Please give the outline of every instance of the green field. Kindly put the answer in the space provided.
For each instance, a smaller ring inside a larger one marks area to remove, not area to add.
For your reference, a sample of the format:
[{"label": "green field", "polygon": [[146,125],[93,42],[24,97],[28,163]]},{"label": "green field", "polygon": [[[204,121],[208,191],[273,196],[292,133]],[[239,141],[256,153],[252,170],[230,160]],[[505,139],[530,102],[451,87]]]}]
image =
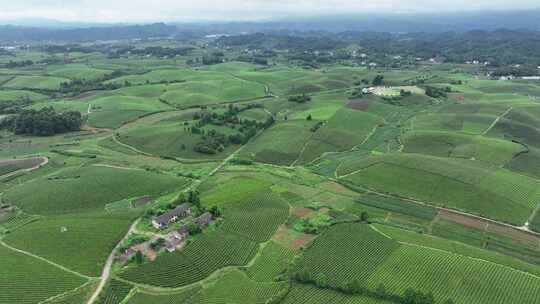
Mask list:
[{"label": "green field", "polygon": [[[401,294],[408,288],[423,291],[431,291],[437,301],[452,299],[458,303],[505,303],[515,301],[533,303],[539,300],[538,285],[539,278],[498,264],[468,257],[438,249],[428,247],[397,242],[379,233],[366,225],[356,224],[342,224],[334,227],[314,242],[304,254],[296,269],[307,272],[314,278],[325,276],[329,285],[339,287],[355,279],[372,290],[383,284],[389,293]],[[359,249],[364,254],[358,255]],[[341,250],[337,249],[338,242]]]},{"label": "green field", "polygon": [[60,214],[91,211],[103,211],[106,204],[126,198],[130,198],[145,195],[155,195],[169,191],[178,190],[186,186],[186,179],[175,177],[165,174],[151,173],[140,170],[121,169],[106,167],[89,166],[81,168],[70,168],[57,172],[53,175],[39,178],[12,188],[4,194],[3,200],[16,205],[31,213],[44,214]]},{"label": "green field", "polygon": [[37,303],[52,297],[79,287],[87,281],[85,278],[69,273],[47,263],[20,253],[15,252],[3,246],[0,246],[0,278],[2,278],[2,284],[0,284],[0,303],[10,304],[13,303]]},{"label": "green field", "polygon": [[[100,213],[96,214],[72,214],[47,217],[24,226],[11,233],[5,238],[5,242],[16,248],[30,252],[83,274],[96,277],[100,275],[103,266],[109,254],[119,241],[126,233],[135,214],[111,214]],[[36,235],[42,236],[36,239]]]},{"label": "green field", "polygon": [[40,76],[18,76],[4,84],[3,87],[11,89],[30,89],[50,91],[58,90],[61,83],[69,82],[69,79],[65,78],[56,77]]},{"label": "green field", "polygon": [[374,156],[346,168],[342,167],[340,173],[346,182],[371,188],[384,192],[417,199],[429,203],[459,209],[516,224],[523,224],[537,205],[540,193],[537,180],[502,169],[496,169],[484,166],[474,161],[431,157],[414,154],[390,154],[383,156]]}]

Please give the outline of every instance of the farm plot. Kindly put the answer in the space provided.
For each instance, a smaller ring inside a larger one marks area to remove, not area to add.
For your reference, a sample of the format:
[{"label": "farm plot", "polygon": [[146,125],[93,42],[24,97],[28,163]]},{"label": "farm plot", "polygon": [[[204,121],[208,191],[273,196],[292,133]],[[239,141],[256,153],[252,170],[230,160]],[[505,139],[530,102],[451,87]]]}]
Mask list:
[{"label": "farm plot", "polygon": [[210,283],[191,299],[195,303],[203,303],[226,304],[230,303],[243,304],[265,304],[270,298],[278,293],[282,289],[286,287],[287,282],[257,282],[250,280],[241,270],[231,270],[217,278],[215,282]]},{"label": "farm plot", "polygon": [[420,131],[408,133],[401,139],[405,147],[403,151],[409,153],[416,153],[443,157],[462,158],[482,161],[493,165],[502,166],[511,161],[518,154],[525,151],[525,147],[516,143],[509,141],[449,132]]},{"label": "farm plot", "polygon": [[257,244],[245,238],[232,234],[219,231],[213,231],[204,234],[188,245],[183,250],[160,256],[153,262],[146,263],[138,267],[134,266],[120,273],[120,277],[133,282],[156,286],[167,287],[173,288],[187,285],[204,279],[217,270],[227,266],[241,266],[247,264],[257,250]]},{"label": "farm plot", "polygon": [[313,133],[309,130],[317,123],[313,121],[308,121],[304,120],[292,120],[278,123],[273,126],[247,145],[245,147],[240,154],[240,156],[260,162],[281,165],[291,165],[299,156],[305,144]]},{"label": "farm plot", "polygon": [[27,251],[83,274],[90,276],[99,276],[103,265],[111,251],[126,232],[135,214],[102,214],[73,214],[47,217],[24,226],[9,234],[5,238],[5,242],[16,248]]},{"label": "farm plot", "polygon": [[469,258],[447,252],[409,245],[400,245],[376,271],[372,273],[368,281],[371,288],[375,288],[381,283],[392,293],[402,294],[408,287],[425,292],[432,292],[437,301],[442,302],[448,299],[452,299],[457,303],[470,303],[474,304],[481,303],[540,303],[540,278],[511,269],[497,264]]},{"label": "farm plot", "polygon": [[133,170],[104,167],[91,166],[80,168],[70,168],[59,171],[52,175],[36,179],[13,187],[6,191],[3,197],[3,201],[17,206],[30,213],[41,214],[57,214],[103,210],[106,204],[126,198],[138,197],[144,195],[158,195],[168,191],[182,189],[187,183],[186,179],[164,174],[147,172],[142,170]]},{"label": "farm plot", "polygon": [[52,76],[66,78],[74,80],[96,80],[101,79],[113,72],[111,70],[107,70],[92,68],[86,65],[82,64],[69,64],[67,65],[49,66],[47,69],[47,73]]},{"label": "farm plot", "polygon": [[424,131],[447,131],[462,132],[468,134],[478,135],[481,134],[490,127],[497,117],[495,115],[481,114],[466,114],[431,113],[427,114],[421,114],[415,117],[411,126],[412,130],[417,131],[423,130]]},{"label": "farm plot", "polygon": [[529,124],[513,119],[505,117],[499,120],[487,134],[489,136],[491,136],[513,140],[536,148],[540,148],[540,129],[538,124]]},{"label": "farm plot", "polygon": [[126,283],[113,279],[107,284],[105,291],[101,295],[96,303],[101,304],[114,304],[121,303],[129,293],[133,287]]},{"label": "farm plot", "polygon": [[265,96],[265,89],[263,85],[256,83],[235,78],[225,75],[218,78],[206,81],[192,81],[169,85],[166,92],[159,98],[170,104],[174,105],[180,108],[186,108],[197,107],[205,105],[253,99]]},{"label": "farm plot", "polygon": [[399,246],[396,242],[385,237],[374,230],[368,225],[354,223],[352,224],[344,224],[333,226],[321,236],[314,240],[312,244],[304,253],[303,257],[295,266],[295,271],[300,272],[307,272],[313,279],[322,276],[326,277],[330,286],[336,287],[340,287],[356,279],[361,283],[366,283],[369,277]]},{"label": "farm plot", "polygon": [[246,269],[247,275],[253,280],[258,282],[273,281],[276,276],[282,273],[287,269],[288,265],[292,260],[294,256],[294,252],[293,251],[278,244],[272,241],[267,245],[265,247],[252,265]]},{"label": "farm plot", "polygon": [[[379,224],[373,225],[380,231],[398,242],[408,244],[433,248],[464,256],[482,260],[505,266],[538,276],[540,275],[540,266],[523,261],[519,259],[479,247],[484,244],[477,244],[475,238],[480,235],[480,238],[484,238],[480,234],[474,232],[479,230],[469,229],[469,233],[464,233],[466,229],[459,225],[449,226],[448,222],[436,227],[441,232],[446,229],[443,237],[425,234],[420,234],[416,232]],[[459,234],[458,236],[450,237],[453,234]],[[436,234],[434,226],[432,234]],[[471,246],[466,244],[471,242]],[[460,231],[459,227],[463,228]]]},{"label": "farm plot", "polygon": [[359,161],[354,166],[341,167],[340,174],[347,174],[341,179],[346,182],[401,196],[413,198],[427,202],[462,210],[515,224],[522,225],[540,200],[540,191],[537,180],[502,169],[484,167],[478,162],[444,158],[438,158],[414,154],[389,154],[382,156],[375,156]]},{"label": "farm plot", "polygon": [[166,294],[154,294],[142,292],[137,292],[134,296],[129,299],[128,304],[150,304],[148,303],[157,304],[183,304],[191,298],[194,297],[192,296],[200,290],[196,286],[195,288],[191,288],[178,293]]},{"label": "farm plot", "polygon": [[338,152],[352,149],[354,147],[361,144],[366,139],[376,126],[382,123],[382,119],[375,115],[361,111],[357,111],[347,108],[342,108],[323,126],[313,135],[307,144],[299,160],[299,163],[309,163],[325,152]]},{"label": "farm plot", "polygon": [[248,200],[241,202],[225,205],[223,213],[224,221],[222,228],[228,233],[239,235],[254,242],[260,243],[269,239],[281,224],[285,222],[289,214],[288,205],[278,194],[271,192],[262,192],[252,197]]},{"label": "farm plot", "polygon": [[[224,158],[238,148],[238,145],[230,145],[220,152],[213,154],[204,154],[194,151],[195,146],[202,141],[203,135],[199,134],[193,134],[184,123],[194,124],[194,122],[180,121],[162,121],[149,125],[144,125],[128,129],[125,131],[120,131],[117,136],[120,141],[136,148],[139,150],[155,155],[195,159],[199,158],[210,159],[220,159]],[[236,131],[232,129],[224,126],[209,126],[202,128],[206,131],[211,129],[223,134],[229,135]]]},{"label": "farm plot", "polygon": [[30,91],[20,90],[0,90],[0,102],[11,101],[41,101],[45,100],[49,97],[48,96],[38,93]]},{"label": "farm plot", "polygon": [[55,77],[45,76],[18,76],[4,84],[3,87],[13,89],[30,89],[51,91],[55,91],[61,88],[60,87],[61,83],[69,82],[70,80],[66,78]]},{"label": "farm plot", "polygon": [[200,186],[202,204],[209,207],[215,205],[219,206],[228,205],[232,203],[241,203],[246,201],[260,193],[264,193],[271,186],[270,182],[262,179],[246,176],[234,176],[226,180],[220,180],[223,175],[219,175],[215,178],[209,179]]},{"label": "farm plot", "polygon": [[34,158],[20,159],[12,159],[0,160],[0,176],[14,172],[18,170],[26,169],[30,169],[38,166],[46,161],[46,159],[39,157]]},{"label": "farm plot", "polygon": [[299,284],[294,284],[282,303],[285,304],[325,304],[329,303],[338,304],[390,304],[391,302],[376,299],[362,296],[349,295],[329,289],[321,289],[311,285]]},{"label": "farm plot", "polygon": [[76,288],[87,282],[87,279],[67,272],[40,260],[12,251],[4,246],[0,246],[0,277],[2,284],[0,284],[0,303],[5,304],[34,304],[56,295],[63,293]]}]

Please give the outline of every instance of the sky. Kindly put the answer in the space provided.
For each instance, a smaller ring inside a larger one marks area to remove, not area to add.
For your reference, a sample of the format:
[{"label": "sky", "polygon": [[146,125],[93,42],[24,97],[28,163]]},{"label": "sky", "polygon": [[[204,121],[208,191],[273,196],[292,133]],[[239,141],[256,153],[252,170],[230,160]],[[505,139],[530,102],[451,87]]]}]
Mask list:
[{"label": "sky", "polygon": [[440,13],[462,11],[491,10],[515,10],[540,8],[540,2],[535,0],[415,0],[264,0],[0,0],[0,20],[35,19],[51,19],[70,22],[101,22],[105,23],[124,22],[166,22],[217,21],[246,21],[265,20],[301,16],[313,16],[343,14],[382,13],[418,13],[435,12]]}]

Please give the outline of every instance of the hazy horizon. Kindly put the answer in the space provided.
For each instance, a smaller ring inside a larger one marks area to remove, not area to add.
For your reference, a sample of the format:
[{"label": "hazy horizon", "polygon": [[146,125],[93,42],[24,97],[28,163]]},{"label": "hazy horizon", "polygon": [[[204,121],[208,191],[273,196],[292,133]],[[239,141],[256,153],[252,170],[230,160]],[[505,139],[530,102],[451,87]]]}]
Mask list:
[{"label": "hazy horizon", "polygon": [[306,17],[345,14],[382,14],[451,13],[493,10],[497,11],[506,10],[519,10],[538,9],[540,5],[537,0],[516,0],[510,4],[505,0],[483,0],[475,1],[455,0],[450,3],[445,1],[411,0],[406,1],[390,0],[371,0],[360,2],[349,0],[301,0],[292,2],[281,0],[274,1],[250,0],[229,0],[225,6],[219,1],[210,0],[188,1],[160,0],[154,1],[149,5],[148,1],[136,0],[117,0],[113,1],[97,0],[28,0],[17,2],[0,0],[1,9],[0,14],[0,20],[4,22],[29,19],[53,20],[65,22],[110,23],[163,22],[229,21],[256,21],[273,20],[294,17]]}]

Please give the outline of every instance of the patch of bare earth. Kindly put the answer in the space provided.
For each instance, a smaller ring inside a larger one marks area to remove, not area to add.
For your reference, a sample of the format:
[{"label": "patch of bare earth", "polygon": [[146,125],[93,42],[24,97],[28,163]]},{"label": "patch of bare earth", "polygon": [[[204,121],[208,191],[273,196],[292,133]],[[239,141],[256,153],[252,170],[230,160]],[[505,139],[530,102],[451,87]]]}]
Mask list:
[{"label": "patch of bare earth", "polygon": [[371,101],[367,99],[353,99],[349,101],[346,106],[352,109],[365,111],[366,110],[368,109],[370,104],[371,104]]},{"label": "patch of bare earth", "polygon": [[300,249],[300,248],[314,239],[315,237],[314,235],[306,234],[301,234],[292,242],[288,248],[295,250],[295,251]]},{"label": "patch of bare earth", "polygon": [[315,238],[315,236],[298,232],[288,228],[283,225],[281,225],[276,232],[272,238],[272,240],[281,245],[289,249],[296,251],[300,249],[304,245],[308,243]]},{"label": "patch of bare earth", "polygon": [[134,250],[139,251],[151,261],[153,261],[157,258],[157,254],[150,246],[150,242],[146,242],[133,246],[133,248]]},{"label": "patch of bare earth", "polygon": [[488,222],[484,220],[454,213],[449,211],[444,210],[440,210],[440,218],[446,220],[463,225],[468,227],[475,228],[483,230],[485,229]]},{"label": "patch of bare earth", "polygon": [[308,208],[298,207],[300,208],[291,208],[290,213],[299,217],[301,217],[301,218],[310,214],[314,211],[313,210]]},{"label": "patch of bare earth", "polygon": [[500,224],[486,220],[478,218],[470,217],[450,212],[451,211],[441,210],[440,215],[441,219],[447,220],[466,226],[483,230],[494,233],[500,235],[509,237],[516,240],[529,243],[535,246],[540,243],[540,237],[532,233],[525,231],[512,227]]}]

